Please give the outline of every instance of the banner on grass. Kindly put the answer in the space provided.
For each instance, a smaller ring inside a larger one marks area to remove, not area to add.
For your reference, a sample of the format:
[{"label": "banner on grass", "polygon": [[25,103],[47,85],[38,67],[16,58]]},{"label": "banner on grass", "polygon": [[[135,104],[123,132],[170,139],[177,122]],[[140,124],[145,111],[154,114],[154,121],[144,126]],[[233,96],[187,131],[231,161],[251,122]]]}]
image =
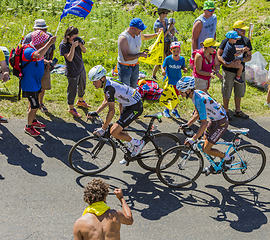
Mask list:
[{"label": "banner on grass", "polygon": [[171,110],[175,108],[180,102],[180,101],[177,95],[173,86],[174,85],[169,84],[168,81],[168,76],[165,80],[165,84],[163,88],[163,92],[160,97],[159,102],[160,105],[165,107]]},{"label": "banner on grass", "polygon": [[65,16],[66,18],[67,14],[71,14],[76,16],[86,18],[86,16],[90,13],[92,9],[93,3],[91,0],[67,0],[66,3],[65,7],[61,16],[60,17],[60,22]]},{"label": "banner on grass", "polygon": [[149,47],[144,51],[148,53],[147,58],[141,57],[140,56],[139,61],[153,65],[162,65],[164,60],[164,35],[163,30],[158,36],[154,44]]}]

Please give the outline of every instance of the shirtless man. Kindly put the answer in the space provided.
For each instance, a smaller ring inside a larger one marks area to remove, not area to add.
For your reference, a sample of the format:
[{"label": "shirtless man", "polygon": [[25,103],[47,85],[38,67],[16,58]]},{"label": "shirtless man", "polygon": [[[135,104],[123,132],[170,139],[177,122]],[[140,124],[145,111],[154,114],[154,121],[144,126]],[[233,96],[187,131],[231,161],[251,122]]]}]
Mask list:
[{"label": "shirtless man", "polygon": [[82,216],[75,222],[73,231],[74,235],[74,240],[120,240],[120,232],[121,224],[131,225],[133,221],[132,213],[125,200],[123,197],[122,189],[115,189],[114,193],[121,203],[123,212],[118,210],[111,209],[105,202],[107,196],[109,192],[109,184],[107,184],[101,180],[94,179],[86,185],[84,192],[84,201],[90,205],[85,209],[85,210]]}]

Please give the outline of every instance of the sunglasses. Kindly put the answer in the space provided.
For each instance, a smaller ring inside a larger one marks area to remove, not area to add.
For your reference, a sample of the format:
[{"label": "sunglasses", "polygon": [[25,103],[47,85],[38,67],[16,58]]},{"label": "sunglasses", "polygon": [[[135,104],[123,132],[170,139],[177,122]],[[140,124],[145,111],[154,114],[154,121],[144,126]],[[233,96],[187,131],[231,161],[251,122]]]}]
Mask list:
[{"label": "sunglasses", "polygon": [[163,12],[160,14],[168,14],[168,12]]},{"label": "sunglasses", "polygon": [[208,9],[209,12],[214,12],[216,10],[214,9]]},{"label": "sunglasses", "polygon": [[216,49],[216,46],[210,46],[210,48]]}]

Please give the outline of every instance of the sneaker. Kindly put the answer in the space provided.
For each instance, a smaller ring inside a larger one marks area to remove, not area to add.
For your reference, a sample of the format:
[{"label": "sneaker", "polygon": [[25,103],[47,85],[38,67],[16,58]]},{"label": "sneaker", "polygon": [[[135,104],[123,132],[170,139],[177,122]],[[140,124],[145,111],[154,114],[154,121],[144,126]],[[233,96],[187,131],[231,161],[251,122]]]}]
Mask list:
[{"label": "sneaker", "polygon": [[239,84],[244,84],[244,81],[241,76],[240,79],[239,78],[238,80],[236,76],[234,79],[234,83],[235,82]]},{"label": "sneaker", "polygon": [[266,106],[270,107],[270,101],[269,103],[265,102],[264,105],[265,106]]},{"label": "sneaker", "polygon": [[210,170],[211,165],[207,167],[205,167],[202,171],[202,173],[206,174],[204,175],[207,176],[211,173]]},{"label": "sneaker", "polygon": [[157,79],[157,77],[156,76],[152,76],[151,78],[156,81]]},{"label": "sneaker", "polygon": [[83,116],[81,114],[77,112],[75,108],[74,109],[70,109],[68,112],[70,113],[75,117],[81,118]]},{"label": "sneaker", "polygon": [[134,157],[138,155],[141,151],[145,144],[145,141],[141,140],[140,143],[140,145],[136,146],[135,144],[133,151],[131,155],[131,157]]},{"label": "sneaker", "polygon": [[173,110],[172,113],[177,119],[180,119],[180,116],[177,110]]},{"label": "sneaker", "polygon": [[33,127],[36,128],[43,129],[47,126],[46,125],[40,122],[39,122],[35,119],[32,124]]},{"label": "sneaker", "polygon": [[171,116],[169,110],[170,109],[165,109],[163,112],[165,117],[170,118],[171,118]]},{"label": "sneaker", "polygon": [[79,106],[86,108],[89,108],[91,106],[84,101],[77,101],[76,105]]},{"label": "sneaker", "polygon": [[225,160],[224,165],[224,170],[226,170],[226,171],[230,169],[232,166],[232,162],[233,162],[235,158],[233,154],[232,156],[229,157],[232,157],[228,160]]},{"label": "sneaker", "polygon": [[0,117],[0,123],[8,123],[8,120],[5,118],[1,116]]},{"label": "sneaker", "polygon": [[24,130],[25,132],[26,133],[33,137],[36,137],[40,135],[40,132],[37,131],[33,126],[33,125],[29,127],[25,126]]},{"label": "sneaker", "polygon": [[118,163],[122,165],[123,165],[127,163],[128,162],[124,159],[123,159]]}]

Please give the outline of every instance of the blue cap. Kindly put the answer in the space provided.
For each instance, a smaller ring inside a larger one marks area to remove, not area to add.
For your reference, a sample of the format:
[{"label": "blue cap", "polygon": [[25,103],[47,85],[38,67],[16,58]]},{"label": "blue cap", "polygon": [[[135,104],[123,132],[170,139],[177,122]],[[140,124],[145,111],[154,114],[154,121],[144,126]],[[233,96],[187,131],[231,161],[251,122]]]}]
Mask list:
[{"label": "blue cap", "polygon": [[240,36],[239,36],[237,32],[232,30],[233,31],[230,31],[226,33],[226,37],[229,39],[236,39],[234,40],[239,39],[242,37]]},{"label": "blue cap", "polygon": [[140,18],[136,18],[132,19],[129,26],[131,27],[135,27],[142,31],[146,29],[147,27],[142,21]]}]

